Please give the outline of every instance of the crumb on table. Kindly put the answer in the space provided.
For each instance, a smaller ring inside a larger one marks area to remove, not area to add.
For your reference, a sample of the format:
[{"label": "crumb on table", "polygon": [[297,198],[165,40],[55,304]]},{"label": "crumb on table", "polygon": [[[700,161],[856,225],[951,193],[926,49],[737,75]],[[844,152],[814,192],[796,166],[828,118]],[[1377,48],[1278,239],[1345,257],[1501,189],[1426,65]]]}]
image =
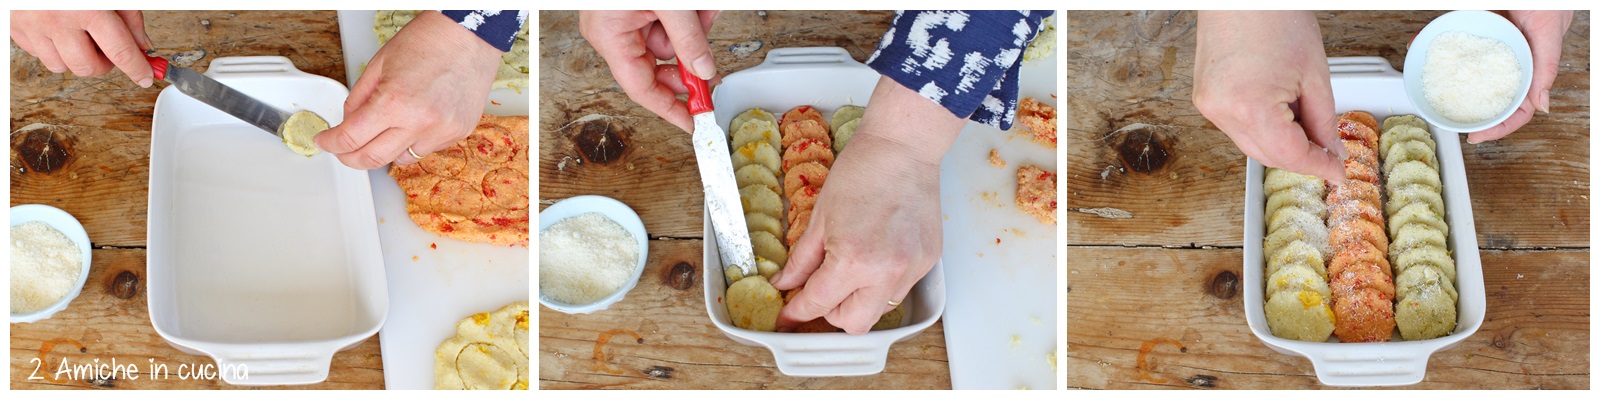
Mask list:
[{"label": "crumb on table", "polygon": [[989,162],[992,166],[999,167],[1006,167],[1006,163],[999,155],[997,149],[991,149],[989,153]]}]

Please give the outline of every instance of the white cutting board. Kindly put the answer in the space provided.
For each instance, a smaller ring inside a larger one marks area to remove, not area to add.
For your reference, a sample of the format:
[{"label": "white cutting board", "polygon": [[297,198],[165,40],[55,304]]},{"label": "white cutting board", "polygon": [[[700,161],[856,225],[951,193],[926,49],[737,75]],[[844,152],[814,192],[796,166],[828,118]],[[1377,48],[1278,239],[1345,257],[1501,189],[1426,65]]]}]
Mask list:
[{"label": "white cutting board", "polygon": [[[1021,165],[1035,165],[1048,172],[1057,173],[1056,150],[1031,141],[1031,134],[1019,125],[1008,131],[969,122],[941,163],[940,198],[944,215],[944,260],[948,295],[944,323],[952,384],[955,389],[1056,389],[1056,375],[1045,356],[1057,350],[1057,271],[1060,265],[1056,247],[1057,225],[1046,225],[1015,207],[1016,172]],[[1057,81],[1056,56],[1024,63],[1021,69],[1019,97],[1032,97],[1054,107]],[[994,148],[1007,163],[1004,167],[991,166],[987,155]]]},{"label": "white cutting board", "polygon": [[[530,250],[522,246],[507,247],[465,242],[438,236],[423,230],[410,220],[405,211],[404,193],[383,168],[369,172],[390,296],[388,319],[379,334],[386,387],[390,389],[431,389],[434,385],[434,352],[440,343],[454,335],[456,323],[478,312],[493,311],[513,302],[529,300]],[[358,79],[360,69],[378,49],[376,35],[372,30],[374,11],[338,11],[345,60],[350,85]],[[502,104],[486,106],[485,113],[497,115],[528,115],[528,95],[502,89],[491,92],[490,98]]]}]

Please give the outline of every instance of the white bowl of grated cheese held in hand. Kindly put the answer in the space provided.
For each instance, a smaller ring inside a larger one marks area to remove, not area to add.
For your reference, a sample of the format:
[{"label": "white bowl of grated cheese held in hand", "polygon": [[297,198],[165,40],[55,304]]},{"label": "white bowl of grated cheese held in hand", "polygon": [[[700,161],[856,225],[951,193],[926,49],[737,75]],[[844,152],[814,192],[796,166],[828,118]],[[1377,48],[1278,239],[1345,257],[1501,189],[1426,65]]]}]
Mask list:
[{"label": "white bowl of grated cheese held in hand", "polygon": [[540,212],[539,249],[539,296],[541,305],[569,314],[587,314],[602,310],[621,300],[635,287],[644,269],[648,248],[648,238],[642,222],[636,213],[625,204],[607,197],[588,195],[565,199]]},{"label": "white bowl of grated cheese held in hand", "polygon": [[51,206],[32,204],[12,207],[10,211],[11,232],[10,237],[11,245],[9,264],[11,300],[10,323],[33,322],[49,318],[69,305],[80,293],[88,277],[91,263],[91,249],[89,239],[82,225],[67,212]]},{"label": "white bowl of grated cheese held in hand", "polygon": [[1403,75],[1406,93],[1420,116],[1432,124],[1451,131],[1466,133],[1481,131],[1498,125],[1515,113],[1527,97],[1531,82],[1533,69],[1529,44],[1519,29],[1504,17],[1487,11],[1454,11],[1443,15],[1430,22],[1414,39],[1406,56]]}]

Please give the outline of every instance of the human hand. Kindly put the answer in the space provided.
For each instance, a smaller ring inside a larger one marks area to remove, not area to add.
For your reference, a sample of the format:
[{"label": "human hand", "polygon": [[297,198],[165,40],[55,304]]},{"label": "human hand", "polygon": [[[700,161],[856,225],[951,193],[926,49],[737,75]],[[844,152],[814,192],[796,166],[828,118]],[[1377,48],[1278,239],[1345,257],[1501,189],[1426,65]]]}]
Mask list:
[{"label": "human hand", "polygon": [[1198,25],[1193,100],[1196,108],[1231,139],[1242,152],[1268,166],[1320,177],[1336,183],[1344,180],[1343,159],[1347,156],[1337,133],[1329,70],[1317,21],[1310,11],[1200,11]]},{"label": "human hand", "polygon": [[1486,130],[1470,133],[1468,137],[1468,143],[1478,143],[1503,138],[1530,121],[1535,110],[1549,114],[1549,92],[1557,75],[1563,39],[1570,26],[1573,15],[1572,11],[1514,11],[1507,11],[1507,18],[1520,29],[1529,42],[1533,64],[1532,83],[1528,94],[1517,110],[1503,122]]},{"label": "human hand", "polygon": [[879,82],[857,132],[849,141],[849,149],[836,159],[813,209],[809,226],[793,247],[785,268],[772,278],[774,287],[783,290],[806,288],[785,305],[778,318],[779,331],[790,331],[797,325],[820,317],[851,334],[867,333],[878,319],[905,298],[914,285],[929,272],[942,253],[942,226],[939,197],[939,163],[966,121],[886,77]]},{"label": "human hand", "polygon": [[70,71],[77,76],[99,76],[108,72],[114,67],[121,70],[133,81],[142,87],[150,87],[153,82],[153,72],[144,56],[144,52],[153,48],[145,29],[141,11],[99,11],[11,11],[10,36],[22,50],[37,57],[46,68],[55,73]]},{"label": "human hand", "polygon": [[344,105],[344,122],[317,135],[314,141],[319,148],[335,155],[345,165],[358,169],[375,169],[391,163],[408,164],[418,161],[409,152],[422,156],[446,147],[470,135],[480,118],[501,59],[499,50],[437,11],[427,11],[419,14],[374,55],[351,91]]},{"label": "human hand", "polygon": [[[679,69],[685,67],[694,75],[711,82],[717,75],[706,36],[720,11],[580,11],[580,33],[605,60],[614,78],[630,99],[682,129],[691,131],[694,123],[685,103],[676,99],[676,95],[688,92],[679,79]],[[685,60],[689,65],[664,64],[658,65],[656,60],[670,60],[676,58]]]}]

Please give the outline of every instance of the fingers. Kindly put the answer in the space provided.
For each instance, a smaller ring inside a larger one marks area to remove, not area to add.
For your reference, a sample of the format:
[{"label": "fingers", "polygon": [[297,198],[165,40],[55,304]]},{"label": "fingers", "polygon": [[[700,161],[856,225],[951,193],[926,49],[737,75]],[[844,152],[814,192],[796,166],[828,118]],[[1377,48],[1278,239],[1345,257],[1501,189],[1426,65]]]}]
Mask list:
[{"label": "fingers", "polygon": [[318,148],[333,154],[343,154],[353,152],[361,148],[389,127],[384,121],[378,120],[377,112],[374,108],[368,107],[353,110],[347,113],[343,122],[331,128],[316,135],[314,141]]},{"label": "fingers", "polygon": [[885,286],[873,286],[856,290],[837,307],[828,313],[825,317],[829,323],[853,335],[866,334],[884,313],[884,307],[888,306],[891,294]]},{"label": "fingers", "polygon": [[102,56],[94,41],[86,31],[75,31],[65,34],[52,37],[57,49],[67,69],[77,76],[89,77],[102,75],[110,70],[114,66],[111,62]]},{"label": "fingers", "polygon": [[145,28],[144,20],[142,16],[142,11],[134,10],[119,10],[115,12],[123,21],[125,25],[132,34],[134,39],[142,50],[152,50],[154,47]]},{"label": "fingers", "polygon": [[56,48],[54,41],[46,37],[34,37],[30,41],[35,44],[35,51],[32,52],[48,70],[54,73],[62,73],[68,71],[65,63]]},{"label": "fingers", "polygon": [[1340,142],[1336,127],[1337,119],[1328,68],[1324,60],[1320,68],[1313,66],[1312,75],[1301,80],[1301,95],[1298,100],[1299,121],[1307,138],[1317,146],[1331,151],[1342,158],[1347,157],[1345,148]]},{"label": "fingers", "polygon": [[394,127],[385,130],[356,151],[335,155],[341,162],[352,168],[367,170],[379,168],[399,158],[414,141],[417,135],[415,131]]},{"label": "fingers", "polygon": [[1327,150],[1310,142],[1307,138],[1307,134],[1300,125],[1290,120],[1278,118],[1261,119],[1262,131],[1250,136],[1263,140],[1257,142],[1263,164],[1303,174],[1315,175],[1332,183],[1342,183],[1345,177],[1342,159]]},{"label": "fingers", "polygon": [[1532,119],[1534,112],[1533,106],[1530,100],[1524,100],[1516,111],[1504,121],[1497,125],[1483,131],[1470,133],[1468,136],[1468,143],[1475,144],[1500,139],[1508,135],[1523,126]]},{"label": "fingers", "polygon": [[1523,11],[1514,19],[1529,42],[1533,65],[1532,83],[1527,99],[1532,102],[1535,109],[1544,113],[1549,113],[1549,92],[1557,75],[1563,39],[1570,26],[1572,15],[1570,11]]},{"label": "fingers", "polygon": [[363,107],[375,92],[384,70],[384,59],[377,59],[370,63],[358,78],[344,104],[344,112],[347,116],[355,114],[355,111]]},{"label": "fingers", "polygon": [[153,72],[134,36],[122,18],[115,18],[105,14],[100,14],[106,16],[92,20],[86,30],[105,57],[133,81],[143,87],[149,87],[153,82]]},{"label": "fingers", "polygon": [[856,285],[849,284],[848,277],[841,276],[841,271],[833,267],[832,262],[827,262],[817,270],[821,271],[816,275],[816,279],[784,306],[778,317],[779,326],[790,326],[823,317],[831,312],[856,290]]},{"label": "fingers", "polygon": [[616,33],[598,32],[599,28],[585,29],[586,36],[594,46],[596,51],[605,59],[614,79],[631,100],[683,130],[691,132],[693,124],[685,104],[677,100],[671,88],[660,83],[677,79],[675,75],[668,79],[658,79],[658,74],[664,73],[644,46],[644,37],[636,31]]},{"label": "fingers", "polygon": [[692,74],[703,79],[709,80],[716,76],[715,64],[712,58],[707,37],[707,32],[702,28],[701,19],[698,13],[691,11],[655,11],[661,24],[671,41],[676,57],[686,63]]}]

